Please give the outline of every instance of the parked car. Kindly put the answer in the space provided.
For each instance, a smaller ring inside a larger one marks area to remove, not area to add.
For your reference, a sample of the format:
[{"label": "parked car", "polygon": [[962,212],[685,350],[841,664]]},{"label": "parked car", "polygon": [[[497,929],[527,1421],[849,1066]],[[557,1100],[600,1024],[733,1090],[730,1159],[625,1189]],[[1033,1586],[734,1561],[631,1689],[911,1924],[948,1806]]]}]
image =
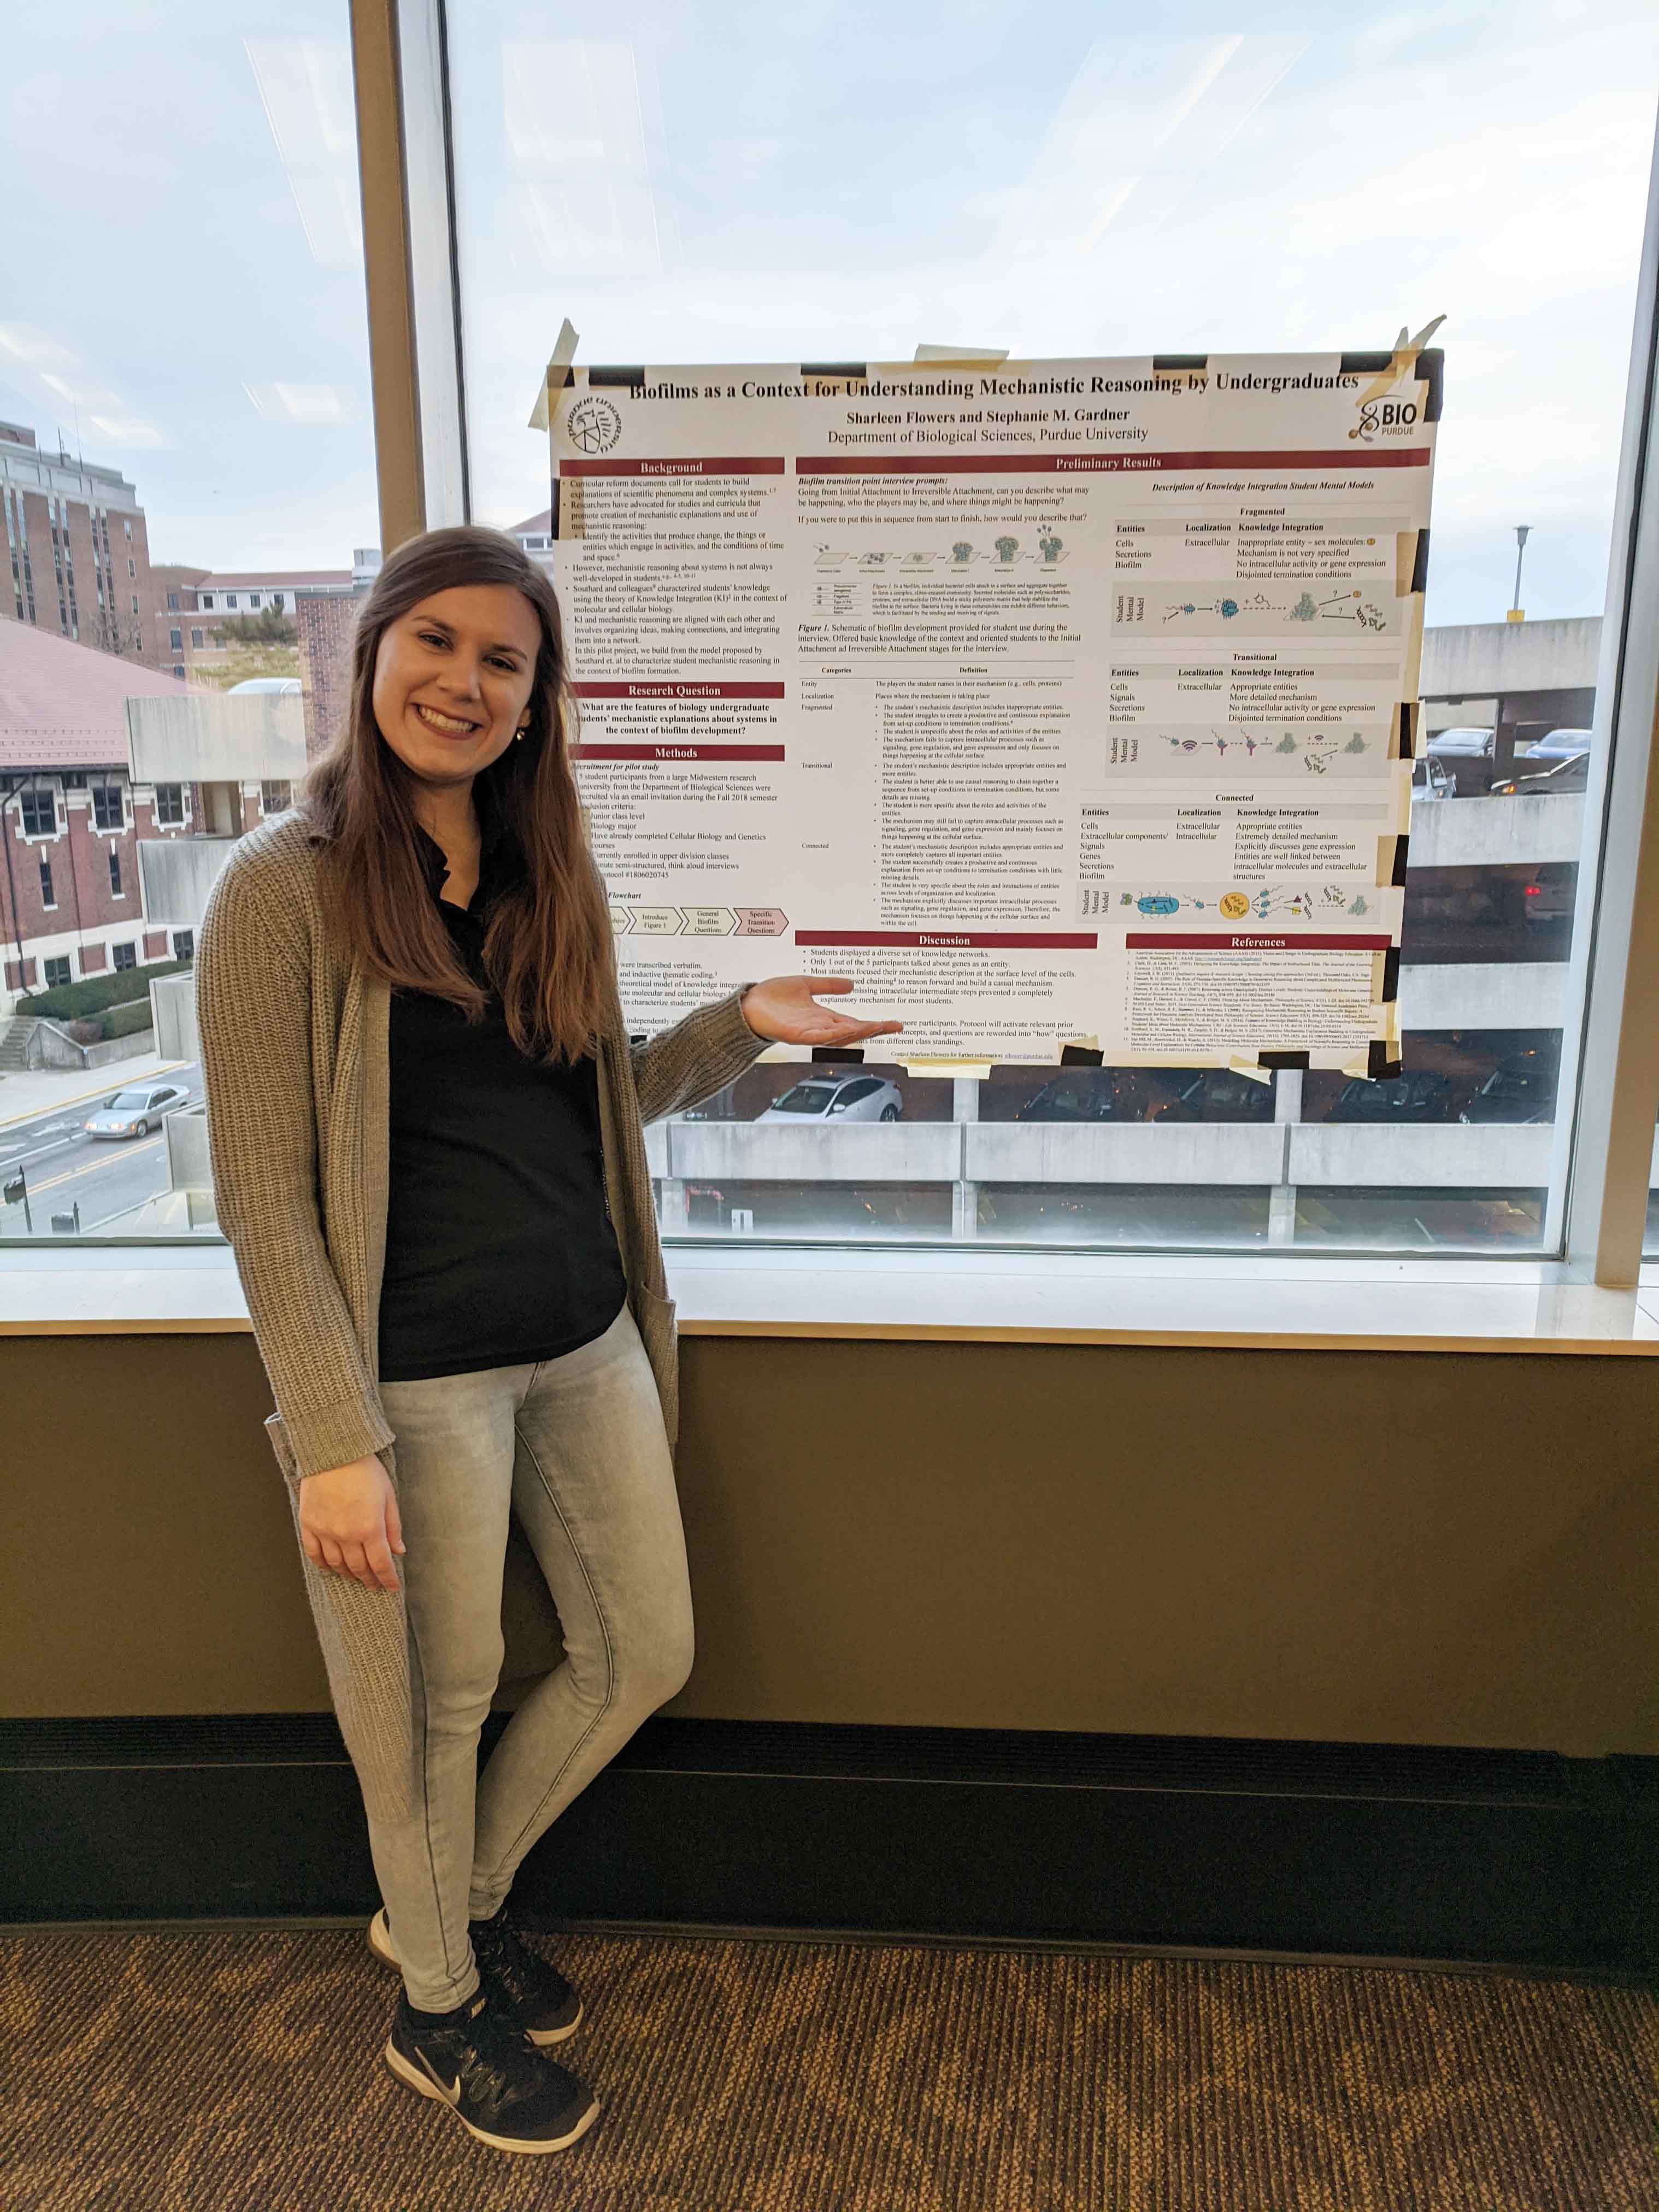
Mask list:
[{"label": "parked car", "polygon": [[758,1123],[799,1123],[806,1120],[893,1122],[902,1117],[902,1097],[896,1085],[887,1079],[860,1073],[838,1077],[818,1073],[793,1085],[757,1117]]},{"label": "parked car", "polygon": [[[1589,753],[1587,750],[1565,755],[1535,772],[1517,773],[1491,783],[1489,795],[1547,796],[1585,792],[1588,783]],[[1540,757],[1535,752],[1528,757],[1529,762]]]},{"label": "parked car", "polygon": [[1450,781],[1451,789],[1443,796],[1483,795],[1491,775],[1496,734],[1492,729],[1461,725],[1430,734],[1424,750],[1424,758],[1441,763]]},{"label": "parked car", "polygon": [[1413,766],[1412,794],[1413,801],[1438,799],[1455,794],[1456,786],[1455,777],[1441,759],[1425,755],[1414,759]]},{"label": "parked car", "polygon": [[1540,865],[1522,887],[1521,908],[1528,928],[1555,927],[1564,921],[1571,922],[1576,903],[1577,870],[1576,862],[1561,862]]},{"label": "parked car", "polygon": [[1463,1122],[1475,1124],[1495,1123],[1512,1124],[1548,1122],[1553,1120],[1559,1073],[1559,1045],[1528,1049],[1505,1058],[1479,1088],[1458,1118]]},{"label": "parked car", "polygon": [[301,680],[295,677],[283,678],[266,678],[246,679],[229,687],[225,696],[262,694],[298,697],[301,696],[302,689]]},{"label": "parked car", "polygon": [[1158,1109],[1152,1118],[1158,1120],[1195,1120],[1232,1122],[1272,1122],[1275,1113],[1274,1085],[1226,1069],[1169,1072],[1176,1089],[1174,1102]]},{"label": "parked car", "polygon": [[170,1113],[190,1101],[188,1088],[176,1084],[160,1083],[125,1087],[112,1096],[83,1125],[91,1137],[112,1139],[146,1135]]},{"label": "parked car", "polygon": [[1454,726],[1430,734],[1425,747],[1425,758],[1445,760],[1474,760],[1491,757],[1493,750],[1495,732],[1492,729],[1474,726]]},{"label": "parked car", "polygon": [[1562,727],[1553,730],[1530,747],[1525,757],[1530,763],[1546,764],[1588,754],[1591,747],[1593,733],[1589,728]]},{"label": "parked car", "polygon": [[1420,1070],[1386,1079],[1352,1079],[1344,1086],[1326,1117],[1329,1121],[1404,1124],[1447,1122],[1454,1119],[1456,1096],[1450,1080],[1444,1074],[1431,1070]]},{"label": "parked car", "polygon": [[1068,1122],[1145,1120],[1153,1102],[1147,1079],[1133,1071],[1107,1067],[1069,1067],[1052,1079],[1012,1115],[1014,1121],[1053,1121]]}]

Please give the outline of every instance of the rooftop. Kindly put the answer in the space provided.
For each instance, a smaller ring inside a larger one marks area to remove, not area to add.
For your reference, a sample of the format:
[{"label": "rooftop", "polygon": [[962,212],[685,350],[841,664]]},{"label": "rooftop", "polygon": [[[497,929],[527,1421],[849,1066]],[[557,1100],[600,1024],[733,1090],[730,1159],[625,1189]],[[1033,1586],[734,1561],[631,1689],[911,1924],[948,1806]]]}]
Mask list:
[{"label": "rooftop", "polygon": [[133,660],[122,659],[29,625],[0,620],[0,770],[91,766],[126,769],[129,755],[125,702],[130,696],[191,696],[185,684]]},{"label": "rooftop", "polygon": [[203,590],[277,589],[313,589],[350,591],[353,582],[353,570],[343,569],[287,571],[273,569],[246,572],[208,572],[198,574],[196,587]]}]

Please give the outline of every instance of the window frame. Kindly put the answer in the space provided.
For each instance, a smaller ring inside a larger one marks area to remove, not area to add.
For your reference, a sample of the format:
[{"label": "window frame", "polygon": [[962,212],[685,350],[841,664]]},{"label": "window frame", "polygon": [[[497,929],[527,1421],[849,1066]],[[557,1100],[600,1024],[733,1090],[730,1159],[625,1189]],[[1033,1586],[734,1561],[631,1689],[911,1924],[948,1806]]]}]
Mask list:
[{"label": "window frame", "polygon": [[[1659,781],[1651,757],[1659,696],[1659,453],[1655,451],[1659,283],[1659,137],[1649,175],[1603,623],[1587,815],[1600,865],[1580,867],[1567,988],[1580,1019],[1563,1030],[1562,1096],[1572,1103],[1554,1124],[1550,1191],[1536,1262],[1558,1258],[1567,1279],[1628,1290],[1639,1281],[1659,1102],[1659,1027],[1644,1015],[1659,996]],[[445,21],[441,0],[360,0],[352,17],[382,547],[388,552],[419,530],[471,520],[465,449],[465,381]],[[1295,1269],[1352,1263],[1353,1253],[1288,1249],[1282,1258]]]}]

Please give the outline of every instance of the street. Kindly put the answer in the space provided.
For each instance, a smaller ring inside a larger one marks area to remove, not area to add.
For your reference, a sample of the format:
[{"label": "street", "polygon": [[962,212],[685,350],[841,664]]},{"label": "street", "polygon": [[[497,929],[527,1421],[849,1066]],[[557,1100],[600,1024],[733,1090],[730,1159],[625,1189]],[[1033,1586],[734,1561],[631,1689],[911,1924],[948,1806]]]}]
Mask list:
[{"label": "street", "polygon": [[[50,1236],[52,1215],[71,1213],[78,1204],[81,1234],[125,1233],[112,1225],[168,1187],[165,1133],[160,1128],[146,1138],[97,1140],[84,1133],[85,1121],[118,1089],[159,1072],[155,1064],[138,1078],[118,1067],[110,1088],[0,1126],[0,1182],[10,1184],[21,1169],[28,1201],[0,1207],[0,1239]],[[167,1064],[166,1077],[188,1085],[194,1102],[202,1097],[203,1080],[199,1062]]]}]

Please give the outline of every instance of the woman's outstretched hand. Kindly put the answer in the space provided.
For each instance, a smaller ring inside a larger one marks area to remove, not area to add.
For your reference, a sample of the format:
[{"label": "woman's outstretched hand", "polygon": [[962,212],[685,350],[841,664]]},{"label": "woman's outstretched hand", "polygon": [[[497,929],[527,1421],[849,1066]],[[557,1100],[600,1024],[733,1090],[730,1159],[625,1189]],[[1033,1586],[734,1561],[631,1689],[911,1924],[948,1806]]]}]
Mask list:
[{"label": "woman's outstretched hand", "polygon": [[799,975],[769,978],[750,986],[739,1003],[743,1017],[754,1032],[772,1041],[809,1045],[845,1046],[874,1036],[901,1031],[904,1024],[896,1021],[861,1021],[816,1003],[817,995],[850,992],[856,988],[852,980],[839,976]]}]

